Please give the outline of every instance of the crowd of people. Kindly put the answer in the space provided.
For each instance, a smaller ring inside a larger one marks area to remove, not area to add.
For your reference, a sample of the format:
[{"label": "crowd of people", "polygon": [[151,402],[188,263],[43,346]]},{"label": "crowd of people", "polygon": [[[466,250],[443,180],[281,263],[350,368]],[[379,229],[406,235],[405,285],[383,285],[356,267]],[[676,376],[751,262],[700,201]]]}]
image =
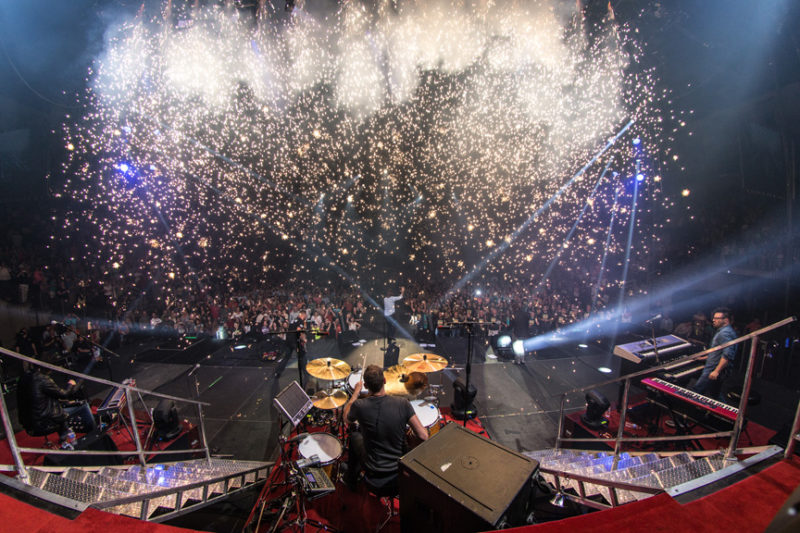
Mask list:
[{"label": "crowd of people", "polygon": [[[41,324],[50,319],[67,323],[103,341],[112,331],[121,343],[141,333],[205,334],[225,338],[235,338],[248,335],[270,335],[289,329],[301,309],[306,309],[310,320],[319,331],[347,340],[359,338],[361,327],[383,328],[383,301],[399,290],[399,283],[367,290],[342,282],[300,282],[288,276],[248,286],[233,287],[207,272],[181,278],[157,277],[152,272],[105,270],[83,259],[75,245],[58,245],[56,221],[22,207],[7,209],[0,217],[0,300],[42,312]],[[432,342],[437,335],[449,336],[463,334],[460,328],[439,328],[444,324],[474,321],[495,323],[482,329],[490,339],[505,330],[522,339],[559,330],[593,316],[599,319],[610,318],[620,293],[617,285],[607,282],[599,287],[577,281],[565,271],[556,269],[544,283],[527,283],[496,278],[468,283],[455,292],[442,280],[405,280],[405,297],[398,302],[397,324],[420,341]],[[82,348],[70,334],[54,339],[48,331],[28,342],[25,331],[13,342],[22,349],[45,352],[60,351],[68,354]],[[693,318],[670,315],[670,302],[656,302],[660,314],[659,333],[674,332],[700,338],[699,332],[690,331]],[[627,298],[639,292],[635,284],[645,285],[633,275],[628,282]],[[629,315],[623,314],[621,323],[631,320]],[[24,218],[27,224],[14,224]]]}]

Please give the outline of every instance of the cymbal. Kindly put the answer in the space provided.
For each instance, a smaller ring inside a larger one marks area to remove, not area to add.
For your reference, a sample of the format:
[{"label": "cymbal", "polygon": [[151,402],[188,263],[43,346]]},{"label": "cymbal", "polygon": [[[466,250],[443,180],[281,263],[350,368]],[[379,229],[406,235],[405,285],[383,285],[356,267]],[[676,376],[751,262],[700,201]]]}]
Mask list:
[{"label": "cymbal", "polygon": [[314,406],[320,409],[335,409],[345,404],[348,398],[347,394],[341,390],[336,390],[332,392],[322,390],[315,393],[312,397],[312,402]]},{"label": "cymbal", "polygon": [[321,358],[310,361],[306,365],[306,371],[312,376],[319,379],[328,380],[339,380],[347,378],[351,372],[350,366],[343,361],[332,358]]},{"label": "cymbal", "polygon": [[423,372],[421,373],[435,372],[439,371],[447,367],[448,361],[443,357],[435,354],[423,353],[419,353],[415,354],[412,354],[404,358],[401,365],[409,372]]},{"label": "cymbal", "polygon": [[385,383],[384,388],[387,395],[405,397],[409,399],[416,399],[419,395],[428,385],[428,378],[424,373],[416,372],[408,372],[403,366],[396,365],[384,370]]}]

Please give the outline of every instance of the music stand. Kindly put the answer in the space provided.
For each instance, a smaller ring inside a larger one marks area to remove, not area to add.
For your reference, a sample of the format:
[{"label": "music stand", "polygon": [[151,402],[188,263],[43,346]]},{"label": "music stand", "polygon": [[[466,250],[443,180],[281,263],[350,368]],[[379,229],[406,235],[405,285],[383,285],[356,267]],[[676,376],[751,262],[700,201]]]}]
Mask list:
[{"label": "music stand", "polygon": [[303,419],[313,406],[313,402],[297,381],[293,381],[274,397],[273,402],[276,407],[291,423],[293,428]]}]

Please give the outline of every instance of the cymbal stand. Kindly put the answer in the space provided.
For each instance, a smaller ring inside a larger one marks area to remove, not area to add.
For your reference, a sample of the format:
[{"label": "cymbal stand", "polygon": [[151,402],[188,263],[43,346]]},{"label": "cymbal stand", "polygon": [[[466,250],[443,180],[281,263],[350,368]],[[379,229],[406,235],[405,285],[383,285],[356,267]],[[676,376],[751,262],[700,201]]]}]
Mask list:
[{"label": "cymbal stand", "polygon": [[[281,510],[275,522],[269,532],[272,533],[292,527],[296,527],[300,531],[305,531],[305,527],[308,525],[320,530],[333,532],[338,532],[337,529],[314,519],[308,518],[306,507],[306,497],[299,479],[300,473],[295,470],[292,477],[293,488],[283,496]],[[287,512],[291,514],[290,508],[294,508],[295,519],[286,521],[287,516]]]}]

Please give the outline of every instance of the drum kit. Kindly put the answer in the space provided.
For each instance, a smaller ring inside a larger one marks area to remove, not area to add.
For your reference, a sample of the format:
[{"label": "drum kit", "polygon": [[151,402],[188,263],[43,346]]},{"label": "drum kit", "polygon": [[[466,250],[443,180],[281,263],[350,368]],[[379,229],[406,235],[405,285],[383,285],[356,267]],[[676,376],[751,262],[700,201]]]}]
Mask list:
[{"label": "drum kit", "polygon": [[[302,440],[298,447],[298,454],[305,459],[314,458],[323,468],[329,476],[333,474],[332,470],[343,451],[342,441],[346,438],[341,409],[353,394],[358,383],[362,381],[362,369],[353,369],[345,362],[336,358],[324,357],[307,362],[306,369],[309,375],[319,380],[330,382],[330,387],[319,390],[311,398],[314,409],[309,413],[311,424],[322,428],[322,432],[311,433]],[[442,386],[429,383],[428,374],[439,372],[448,366],[447,359],[436,354],[416,353],[405,357],[399,364],[384,370],[385,390],[388,395],[400,396],[408,398],[423,427],[427,428],[430,435],[437,433],[442,421],[438,403]],[[363,387],[359,395],[364,398],[369,392]],[[426,389],[430,390],[431,395],[419,398]]]}]

